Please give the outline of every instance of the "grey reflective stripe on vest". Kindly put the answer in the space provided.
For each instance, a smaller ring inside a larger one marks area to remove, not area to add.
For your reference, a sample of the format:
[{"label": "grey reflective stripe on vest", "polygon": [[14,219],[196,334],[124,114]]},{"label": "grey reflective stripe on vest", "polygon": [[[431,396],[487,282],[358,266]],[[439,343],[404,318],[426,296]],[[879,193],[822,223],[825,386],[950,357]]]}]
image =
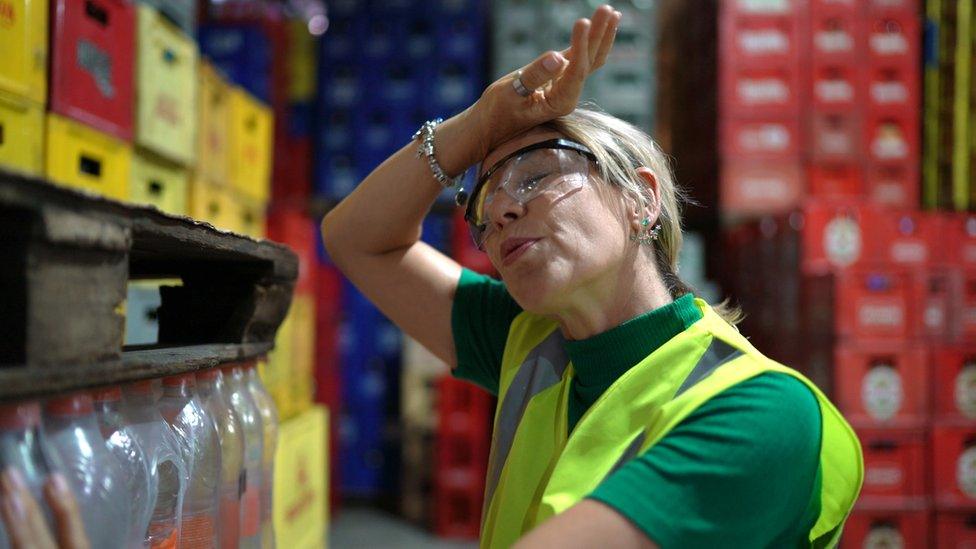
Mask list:
[{"label": "grey reflective stripe on vest", "polygon": [[[720,366],[742,355],[741,351],[729,345],[720,339],[713,337],[709,346],[671,399],[673,400],[706,378]],[[634,438],[617,461],[604,477],[606,479],[629,461],[636,457],[646,438],[646,431],[642,431]]]},{"label": "grey reflective stripe on vest", "polygon": [[513,444],[518,425],[530,400],[536,395],[560,382],[569,361],[565,348],[565,339],[558,328],[542,342],[530,351],[516,373],[504,396],[498,415],[496,425],[493,433],[492,448],[487,472],[485,498],[483,508],[483,519],[487,512],[503,468]]}]

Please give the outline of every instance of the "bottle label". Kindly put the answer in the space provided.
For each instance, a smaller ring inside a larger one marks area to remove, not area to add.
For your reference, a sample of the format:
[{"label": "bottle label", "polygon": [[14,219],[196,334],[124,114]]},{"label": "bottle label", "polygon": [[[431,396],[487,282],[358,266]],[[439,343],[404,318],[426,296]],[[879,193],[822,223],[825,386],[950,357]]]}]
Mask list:
[{"label": "bottle label", "polygon": [[214,518],[209,511],[200,513],[183,515],[180,539],[180,547],[187,549],[209,548],[214,546]]},{"label": "bottle label", "polygon": [[153,549],[176,549],[179,536],[179,530],[175,528],[171,521],[159,522],[150,523],[149,528],[149,533],[150,547]]},{"label": "bottle label", "polygon": [[222,498],[220,505],[220,547],[223,549],[237,549],[239,541],[241,518],[241,503],[240,496],[236,494],[226,495]]},{"label": "bottle label", "polygon": [[259,487],[250,482],[244,494],[243,503],[243,522],[241,532],[243,537],[248,537],[256,535],[260,529],[260,491]]}]

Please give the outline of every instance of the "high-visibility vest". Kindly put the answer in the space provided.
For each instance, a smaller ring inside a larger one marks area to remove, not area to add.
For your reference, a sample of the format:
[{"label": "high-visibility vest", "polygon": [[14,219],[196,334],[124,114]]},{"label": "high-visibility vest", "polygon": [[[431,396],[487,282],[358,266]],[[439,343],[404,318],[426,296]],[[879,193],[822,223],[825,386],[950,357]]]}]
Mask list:
[{"label": "high-visibility vest", "polygon": [[834,544],[859,493],[863,477],[863,460],[859,441],[848,423],[819,389],[804,376],[761,355],[737,330],[719,317],[703,300],[695,299],[704,317],[660,347],[618,378],[585,413],[567,438],[567,409],[573,371],[564,347],[565,340],[555,322],[523,311],[511,324],[502,363],[500,386],[486,485],[481,541],[481,547],[507,547],[548,518],[575,505],[625,462],[645,452],[710,398],[743,381],[766,372],[779,372],[795,377],[808,386],[819,401],[822,418],[820,464],[822,473],[821,512],[809,535],[811,546],[828,546]]}]

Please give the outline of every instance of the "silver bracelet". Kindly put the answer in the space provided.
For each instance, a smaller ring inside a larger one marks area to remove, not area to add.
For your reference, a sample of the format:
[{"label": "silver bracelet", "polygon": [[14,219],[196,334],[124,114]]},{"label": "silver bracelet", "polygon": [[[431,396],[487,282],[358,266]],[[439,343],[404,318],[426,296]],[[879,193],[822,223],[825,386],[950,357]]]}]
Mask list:
[{"label": "silver bracelet", "polygon": [[426,121],[414,135],[412,139],[422,138],[416,154],[417,158],[425,157],[434,177],[440,185],[446,188],[454,188],[463,178],[464,173],[452,178],[445,173],[435,158],[434,149],[434,128],[444,121],[440,118]]}]

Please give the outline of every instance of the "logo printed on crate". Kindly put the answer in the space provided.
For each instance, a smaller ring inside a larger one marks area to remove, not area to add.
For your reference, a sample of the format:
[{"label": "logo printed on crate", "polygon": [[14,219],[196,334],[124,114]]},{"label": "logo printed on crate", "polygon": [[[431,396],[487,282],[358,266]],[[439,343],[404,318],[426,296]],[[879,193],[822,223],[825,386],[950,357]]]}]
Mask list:
[{"label": "logo printed on crate", "polygon": [[753,55],[776,54],[786,54],[789,50],[789,40],[788,36],[776,29],[766,29],[747,31],[741,31],[739,35],[739,44],[741,49]]},{"label": "logo printed on crate", "polygon": [[819,50],[826,53],[840,53],[853,51],[854,45],[854,41],[852,35],[841,28],[825,30],[817,32],[814,38],[815,47]]},{"label": "logo printed on crate", "polygon": [[959,489],[965,494],[971,497],[976,497],[976,447],[969,447],[958,458],[956,470],[956,478]]},{"label": "logo printed on crate", "polygon": [[743,12],[754,14],[781,14],[788,13],[790,9],[790,0],[738,0],[738,9]]},{"label": "logo printed on crate", "polygon": [[0,26],[7,28],[12,27],[16,21],[16,10],[11,2],[4,1],[0,1]]},{"label": "logo printed on crate", "polygon": [[873,52],[879,55],[900,55],[908,53],[908,41],[905,35],[901,31],[900,25],[893,21],[881,21],[882,27],[871,34],[870,39],[870,46]]},{"label": "logo printed on crate", "polygon": [[774,123],[770,123],[744,129],[738,136],[739,146],[741,150],[758,151],[781,152],[788,149],[790,144],[790,136],[789,132],[782,124]]},{"label": "logo printed on crate", "polygon": [[904,400],[904,393],[901,378],[897,370],[886,364],[881,364],[870,369],[862,380],[862,397],[866,410],[876,420],[886,420],[894,417],[901,408]]},{"label": "logo printed on crate", "polygon": [[903,325],[903,311],[900,306],[892,304],[882,303],[862,302],[858,310],[858,320],[860,325],[865,326],[878,326],[897,327]]},{"label": "logo printed on crate", "polygon": [[892,464],[875,464],[866,468],[864,484],[873,487],[884,487],[897,486],[902,483],[903,473],[901,466],[896,463]]},{"label": "logo printed on crate", "polygon": [[759,103],[783,103],[787,101],[789,97],[789,87],[779,78],[744,78],[738,82],[737,88],[739,95],[745,102],[754,104]]},{"label": "logo printed on crate", "polygon": [[853,264],[859,259],[862,247],[862,239],[859,224],[853,219],[846,216],[834,217],[824,228],[824,248],[829,261],[833,264],[841,267]]},{"label": "logo printed on crate", "polygon": [[102,50],[96,45],[88,40],[80,39],[77,43],[76,58],[76,62],[78,66],[92,75],[98,88],[102,95],[108,98],[113,98],[115,95],[115,89],[111,82],[112,68],[112,61],[108,53]]},{"label": "logo printed on crate", "polygon": [[967,360],[956,377],[954,387],[954,395],[956,408],[966,417],[972,419],[976,419],[976,362]]},{"label": "logo printed on crate", "polygon": [[854,101],[854,88],[847,79],[838,78],[832,79],[821,79],[816,82],[815,87],[815,92],[820,100],[825,103],[846,103]]},{"label": "logo printed on crate", "polygon": [[863,549],[903,549],[906,545],[903,537],[896,527],[886,524],[882,524],[871,528],[870,532],[865,537],[863,544]]},{"label": "logo printed on crate", "polygon": [[909,93],[904,83],[896,80],[889,81],[873,82],[871,86],[871,98],[877,105],[905,104],[908,101]]},{"label": "logo printed on crate", "polygon": [[172,96],[164,93],[159,95],[155,106],[153,110],[154,116],[174,126],[180,123],[179,101]]},{"label": "logo printed on crate", "polygon": [[871,151],[873,155],[880,159],[888,160],[905,158],[908,154],[908,143],[900,125],[894,122],[881,122],[877,127],[871,142]]}]

